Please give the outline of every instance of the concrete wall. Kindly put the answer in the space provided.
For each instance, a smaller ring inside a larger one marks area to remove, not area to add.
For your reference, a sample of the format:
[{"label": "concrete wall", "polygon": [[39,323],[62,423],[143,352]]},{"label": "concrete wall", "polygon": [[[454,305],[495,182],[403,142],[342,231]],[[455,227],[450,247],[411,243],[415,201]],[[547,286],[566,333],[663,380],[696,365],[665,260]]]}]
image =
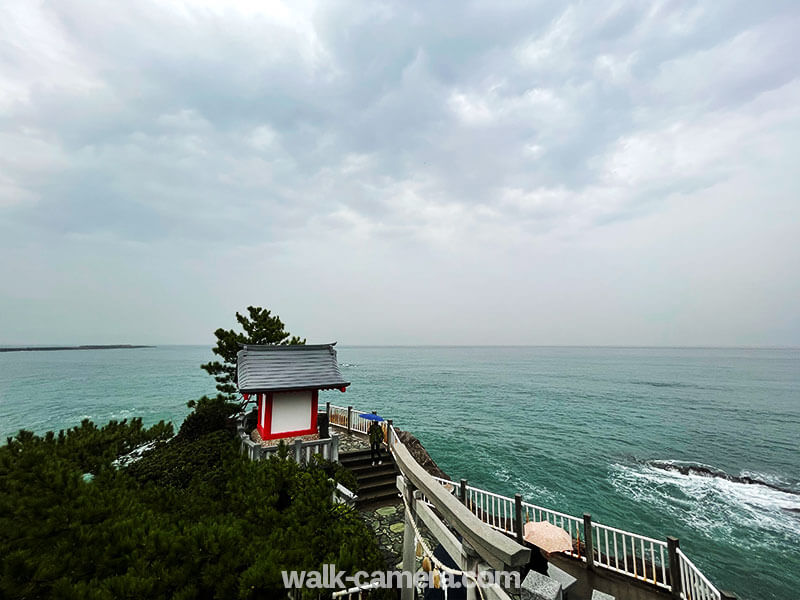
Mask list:
[{"label": "concrete wall", "polygon": [[306,430],[311,427],[312,419],[312,390],[291,392],[273,393],[272,416],[271,430],[273,434]]},{"label": "concrete wall", "polygon": [[612,572],[597,568],[593,571],[587,570],[584,564],[572,559],[553,554],[548,560],[577,579],[576,583],[569,589],[570,598],[590,598],[594,589],[610,594],[618,600],[672,600],[671,592],[660,590],[651,585],[638,582],[628,577],[617,575]]}]

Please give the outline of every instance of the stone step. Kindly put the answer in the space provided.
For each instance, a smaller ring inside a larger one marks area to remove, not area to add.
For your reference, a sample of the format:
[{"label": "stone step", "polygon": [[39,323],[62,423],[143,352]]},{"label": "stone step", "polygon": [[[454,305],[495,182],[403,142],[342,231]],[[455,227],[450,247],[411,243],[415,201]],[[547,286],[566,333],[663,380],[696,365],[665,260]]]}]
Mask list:
[{"label": "stone step", "polygon": [[[357,459],[357,460],[340,461],[341,465],[345,467],[352,470],[361,467],[361,468],[368,467],[372,467],[372,459],[368,456],[366,457]],[[387,457],[382,457],[382,461],[385,465],[388,461],[383,459]]]},{"label": "stone step", "polygon": [[397,473],[394,463],[384,461],[383,464],[372,466],[371,462],[361,465],[351,466],[345,465],[346,468],[354,474],[356,478],[367,477],[375,475],[387,475]]},{"label": "stone step", "polygon": [[391,455],[384,448],[381,453],[382,464],[373,466],[370,449],[366,449],[339,454],[339,462],[354,474],[359,485],[358,498],[357,504],[361,506],[368,504],[378,504],[397,501],[398,492],[396,485],[396,478],[398,471]]},{"label": "stone step", "polygon": [[356,475],[356,479],[360,486],[363,486],[375,481],[391,481],[396,483],[397,473],[392,464],[386,468],[377,466],[373,469],[360,471],[357,473],[353,473]]},{"label": "stone step", "polygon": [[[372,460],[370,451],[366,451],[365,453],[355,453],[344,455],[339,454],[339,462],[344,466],[348,468],[365,464],[370,465]],[[392,460],[390,454],[383,449],[380,454],[381,460],[385,463]]]},{"label": "stone step", "polygon": [[374,504],[386,502],[394,502],[398,500],[399,492],[396,487],[392,490],[388,489],[380,490],[372,492],[368,491],[363,493],[359,491],[357,503],[360,507],[367,504]]},{"label": "stone step", "polygon": [[347,461],[359,459],[365,457],[369,457],[371,452],[368,448],[363,450],[357,450],[339,454],[339,460],[343,462],[343,461]]},{"label": "stone step", "polygon": [[389,479],[377,479],[363,484],[359,482],[359,495],[376,492],[383,490],[393,490],[398,492],[395,478],[391,478]]}]

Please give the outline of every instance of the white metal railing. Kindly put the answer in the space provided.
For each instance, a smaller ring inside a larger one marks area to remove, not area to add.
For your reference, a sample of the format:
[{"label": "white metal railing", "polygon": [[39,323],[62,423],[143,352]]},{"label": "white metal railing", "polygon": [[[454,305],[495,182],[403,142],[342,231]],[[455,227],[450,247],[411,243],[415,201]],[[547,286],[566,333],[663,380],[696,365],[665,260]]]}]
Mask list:
[{"label": "white metal railing", "polygon": [[[667,590],[672,588],[667,582],[668,564],[668,548],[665,542],[598,523],[592,522],[594,565],[650,583]],[[467,485],[466,490],[467,506],[485,523],[491,527],[510,535],[515,535],[513,517],[515,509],[514,499]],[[547,521],[567,531],[575,542],[572,551],[563,553],[585,562],[587,558],[582,553],[581,539],[586,540],[583,520],[573,516],[522,501],[522,513],[525,521]],[[681,574],[685,600],[720,600],[719,592],[681,552]],[[437,477],[433,478],[454,493],[460,490],[460,483]],[[422,500],[431,505],[424,496]]]},{"label": "white metal railing", "polygon": [[[668,589],[667,578],[667,543],[658,540],[594,522],[591,527],[594,551],[594,564]],[[467,485],[466,490],[466,502],[471,511],[490,527],[511,535],[515,534],[514,523],[515,499]],[[522,516],[525,521],[546,521],[565,530],[574,541],[573,550],[564,553],[585,562],[587,557],[581,554],[581,541],[586,539],[583,519],[522,501]],[[444,485],[460,486],[455,482],[435,478]]]},{"label": "white metal railing", "polygon": [[[430,476],[448,490],[451,494],[455,492],[457,484],[446,479],[441,478],[434,476]],[[433,507],[434,505],[421,490],[419,492],[421,496],[420,500],[429,506]]]},{"label": "white metal railing", "polygon": [[361,415],[366,415],[368,413],[354,409],[352,409],[350,416],[350,430],[359,432],[367,435],[371,422],[361,417]]},{"label": "white metal railing", "polygon": [[466,506],[485,523],[493,528],[508,534],[514,533],[512,520],[515,508],[513,499],[467,485],[466,490]]},{"label": "white metal railing", "polygon": [[440,477],[432,476],[432,478],[444,486],[452,494],[456,493],[456,491],[460,486],[460,484]]},{"label": "white metal railing", "polygon": [[371,591],[379,588],[379,582],[376,581],[347,589],[334,591],[331,598],[344,598],[348,600],[355,599],[362,600],[360,599],[369,597]]},{"label": "white metal railing", "polygon": [[334,504],[345,504],[350,506],[354,506],[357,500],[357,495],[340,483],[334,481],[335,485],[332,494],[332,500]]},{"label": "white metal railing", "polygon": [[[465,491],[466,504],[474,514],[491,527],[510,535],[515,535],[515,499],[467,485]],[[582,529],[583,521],[575,517],[522,501],[522,516],[525,521],[547,521],[567,531],[572,539],[577,541],[572,551],[564,553],[579,559],[586,561],[580,554],[580,537]],[[441,478],[433,478],[454,493],[460,489],[460,483]]]},{"label": "white metal railing", "polygon": [[681,587],[681,598],[688,600],[721,600],[721,595],[719,590],[709,581],[683,552],[678,548],[676,552],[680,569]]},{"label": "white metal railing", "polygon": [[329,424],[367,435],[371,422],[361,417],[369,413],[350,407],[343,407],[330,404]]},{"label": "white metal railing", "polygon": [[581,539],[585,539],[585,535],[583,519],[522,501],[523,513],[524,521],[547,521],[567,531],[575,543],[572,550],[564,553],[580,560],[586,562],[586,557],[581,554]]},{"label": "white metal railing", "polygon": [[[666,590],[673,589],[668,580],[670,571],[668,546],[666,542],[592,521],[591,532],[594,565],[612,571],[649,583]],[[490,527],[514,536],[515,499],[468,485],[462,492],[460,482],[434,477],[434,479],[454,493],[459,492],[472,512]],[[522,501],[522,516],[525,521],[547,521],[567,531],[574,542],[572,551],[563,553],[585,562],[586,536],[584,519]],[[721,593],[678,548],[677,552],[680,575],[681,597],[685,600],[721,600]],[[400,442],[393,426],[389,425],[387,429],[387,441],[390,451]],[[352,414],[367,414],[353,409]],[[423,501],[430,505],[429,501],[423,497]]]},{"label": "white metal railing", "polygon": [[665,542],[598,523],[592,523],[593,544],[595,565],[651,583],[659,587],[671,589],[667,582],[667,566],[668,548]]}]

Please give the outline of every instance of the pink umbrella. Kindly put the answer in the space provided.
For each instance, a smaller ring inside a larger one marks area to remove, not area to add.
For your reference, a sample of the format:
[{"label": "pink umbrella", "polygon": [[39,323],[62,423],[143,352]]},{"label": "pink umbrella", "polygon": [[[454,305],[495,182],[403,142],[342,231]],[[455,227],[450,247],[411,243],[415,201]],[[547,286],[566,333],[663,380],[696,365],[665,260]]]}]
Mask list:
[{"label": "pink umbrella", "polygon": [[524,540],[540,548],[546,552],[566,552],[572,550],[572,541],[569,533],[563,529],[552,524],[546,521],[527,522],[524,527]]}]

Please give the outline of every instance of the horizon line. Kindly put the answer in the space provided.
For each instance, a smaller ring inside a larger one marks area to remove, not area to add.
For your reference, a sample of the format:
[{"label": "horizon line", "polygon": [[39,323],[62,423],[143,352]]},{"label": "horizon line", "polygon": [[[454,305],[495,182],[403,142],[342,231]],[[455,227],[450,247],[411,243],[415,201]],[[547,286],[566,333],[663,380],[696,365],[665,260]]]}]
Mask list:
[{"label": "horizon line", "polygon": [[[362,344],[356,343],[350,344],[339,342],[336,347],[387,348],[570,348],[645,349],[703,349],[776,350],[800,350],[800,345],[710,345],[706,344],[692,345],[599,344],[487,344],[477,343],[455,344],[391,344]],[[105,344],[0,344],[0,348],[19,348],[70,347],[75,348],[95,346],[99,348],[117,346],[121,349],[140,349],[150,347],[195,347],[206,346],[212,349],[216,344],[200,343],[155,343],[139,344],[127,343]],[[125,348],[125,346],[139,346],[139,348]]]}]

